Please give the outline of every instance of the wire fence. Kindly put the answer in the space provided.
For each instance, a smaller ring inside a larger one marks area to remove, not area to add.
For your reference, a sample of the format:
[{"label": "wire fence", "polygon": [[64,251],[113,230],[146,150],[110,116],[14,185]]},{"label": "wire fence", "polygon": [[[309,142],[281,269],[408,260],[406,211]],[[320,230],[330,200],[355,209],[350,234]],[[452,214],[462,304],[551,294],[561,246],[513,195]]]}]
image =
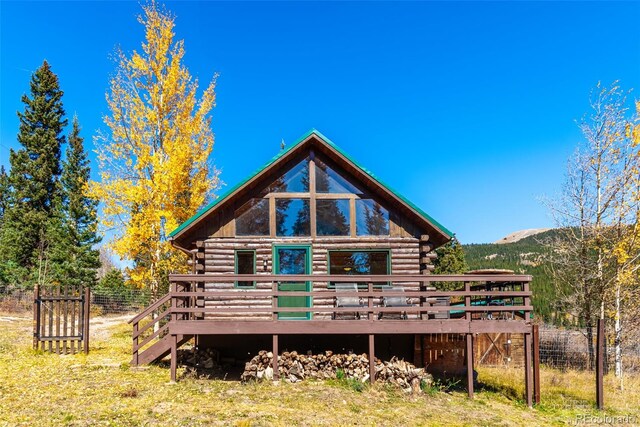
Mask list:
[{"label": "wire fence", "polygon": [[[560,329],[550,326],[540,328],[540,363],[546,366],[563,370],[571,369],[578,370],[591,370],[595,368],[596,330],[594,327],[592,336],[589,336],[588,331],[582,328],[568,329]],[[630,335],[620,342],[621,362],[626,372],[640,373],[640,343]],[[607,331],[604,342],[605,364],[604,362],[605,373],[615,369],[616,360],[613,334]]]},{"label": "wire fence", "polygon": [[[96,287],[91,290],[91,312],[93,316],[102,315],[117,315],[137,313],[149,305],[152,299],[149,291],[139,289],[121,288],[113,289]],[[16,289],[10,290],[0,288],[0,312],[9,313],[27,313],[32,312],[34,301],[34,290],[22,290]]]},{"label": "wire fence", "polygon": [[[546,368],[547,384],[543,388],[543,396],[555,395],[547,405],[559,406],[564,409],[584,408],[585,412],[591,410],[596,395],[595,386],[595,360],[596,334],[595,327],[591,341],[585,329],[571,328],[559,328],[548,325],[541,325],[539,332],[539,351],[541,367]],[[151,294],[145,290],[121,288],[114,289],[94,288],[91,293],[91,316],[133,316],[141,311],[152,302]],[[520,372],[524,359],[524,345],[521,334],[508,334],[504,337],[494,333],[492,337],[487,337],[489,344],[484,350],[476,349],[478,357],[484,352],[488,354],[494,353],[494,357],[479,357],[476,361],[479,367],[500,368],[518,368],[514,372]],[[34,303],[34,290],[11,290],[0,288],[0,315],[13,315],[28,318],[32,316]],[[628,332],[622,346],[622,365],[626,378],[640,378],[640,339]],[[605,342],[605,373],[615,371],[615,354],[611,332],[613,328],[609,328]],[[610,375],[604,387],[606,396],[619,395],[617,379]],[[519,392],[511,391],[516,398],[520,397]],[[499,353],[506,357],[497,357]]]},{"label": "wire fence", "polygon": [[[595,327],[592,338],[592,346],[589,345],[589,338],[586,329],[557,328],[553,326],[543,325],[540,329],[540,361],[543,366],[563,370],[571,369],[581,371],[595,369]],[[113,289],[96,287],[91,291],[91,312],[92,316],[134,314],[139,312],[151,303],[151,293],[145,290],[126,288]],[[26,316],[33,311],[34,295],[33,290],[4,289],[0,288],[0,313],[22,313]],[[490,360],[481,362],[482,366],[517,366],[523,364],[522,351],[523,342],[512,339],[503,341],[495,340],[494,346],[502,353],[510,346],[509,350],[514,357],[503,358],[500,365]],[[640,340],[628,336],[621,346],[624,371],[628,373],[640,373]],[[605,341],[605,371],[615,369],[615,354],[612,334],[608,331]]]}]

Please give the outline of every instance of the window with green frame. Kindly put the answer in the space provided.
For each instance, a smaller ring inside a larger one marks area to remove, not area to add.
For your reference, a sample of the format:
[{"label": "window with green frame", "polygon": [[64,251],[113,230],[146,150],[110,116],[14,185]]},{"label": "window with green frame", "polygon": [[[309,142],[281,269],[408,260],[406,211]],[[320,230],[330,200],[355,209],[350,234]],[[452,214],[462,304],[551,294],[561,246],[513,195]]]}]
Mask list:
[{"label": "window with green frame", "polygon": [[[369,285],[365,282],[357,282],[357,275],[385,275],[390,273],[391,266],[390,259],[390,250],[386,249],[378,250],[346,250],[330,250],[328,254],[329,274],[338,275],[354,275],[354,282],[358,283],[358,287],[365,288]],[[379,286],[387,284],[386,282],[378,283],[373,284]],[[336,282],[330,282],[329,287],[333,287]]]},{"label": "window with green frame", "polygon": [[[235,250],[235,274],[256,274],[256,255],[255,250]],[[255,288],[255,282],[253,281],[235,281],[235,288]]]}]

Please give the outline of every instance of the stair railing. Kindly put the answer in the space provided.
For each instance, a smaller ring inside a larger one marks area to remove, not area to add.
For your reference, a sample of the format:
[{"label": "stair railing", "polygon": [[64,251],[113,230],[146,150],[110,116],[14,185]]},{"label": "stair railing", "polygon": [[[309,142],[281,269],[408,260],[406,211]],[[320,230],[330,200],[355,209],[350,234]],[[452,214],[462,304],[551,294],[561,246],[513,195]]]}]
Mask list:
[{"label": "stair railing", "polygon": [[190,290],[192,284],[188,282],[177,283],[173,282],[169,292],[144,309],[141,313],[132,318],[128,323],[133,325],[132,340],[132,364],[137,366],[139,363],[139,356],[144,350],[163,338],[168,334],[170,321],[185,317],[183,313],[177,314],[171,309],[176,308],[188,308],[191,302],[189,298],[175,298],[175,293],[179,291],[185,292]]}]

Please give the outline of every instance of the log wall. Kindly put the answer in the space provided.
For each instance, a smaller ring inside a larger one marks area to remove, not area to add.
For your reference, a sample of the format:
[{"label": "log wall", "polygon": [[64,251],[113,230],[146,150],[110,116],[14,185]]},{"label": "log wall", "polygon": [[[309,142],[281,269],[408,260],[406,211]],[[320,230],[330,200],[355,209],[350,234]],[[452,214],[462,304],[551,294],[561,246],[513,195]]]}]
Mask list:
[{"label": "log wall", "polygon": [[[420,250],[419,239],[410,237],[371,237],[355,239],[349,238],[244,238],[238,237],[233,239],[217,238],[210,238],[204,241],[204,274],[231,274],[235,272],[235,250],[256,250],[256,274],[272,274],[273,266],[273,245],[306,245],[311,244],[312,274],[328,274],[328,251],[335,250],[381,249],[390,251],[391,263],[391,274],[420,274]],[[245,307],[268,307],[272,305],[272,300],[267,297],[263,299],[229,298],[208,302],[208,306]],[[327,298],[315,298],[312,305],[333,307],[335,291],[327,288],[327,282],[313,282],[314,290],[327,291]],[[213,291],[221,289],[235,289],[235,283],[207,283],[204,291]],[[224,313],[206,315],[212,318],[233,317],[237,319],[237,315]],[[257,289],[271,290],[272,286],[270,282],[256,284]],[[271,318],[264,314],[258,313],[245,314],[246,318]],[[420,283],[402,283],[408,289],[417,289]],[[328,317],[329,313],[322,316],[318,314],[315,318]]]}]

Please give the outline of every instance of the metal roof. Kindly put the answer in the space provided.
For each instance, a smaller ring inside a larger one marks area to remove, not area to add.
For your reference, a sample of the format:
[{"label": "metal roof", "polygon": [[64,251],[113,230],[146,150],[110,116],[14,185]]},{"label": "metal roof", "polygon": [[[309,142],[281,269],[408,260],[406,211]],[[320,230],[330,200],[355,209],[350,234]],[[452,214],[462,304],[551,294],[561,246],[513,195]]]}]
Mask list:
[{"label": "metal roof", "polygon": [[170,233],[169,236],[172,239],[215,207],[221,204],[250,181],[263,171],[271,166],[287,154],[302,144],[312,136],[314,136],[321,141],[339,153],[381,187],[385,189],[413,210],[431,225],[450,238],[452,238],[454,234],[441,224],[421,209],[406,198],[386,185],[371,172],[359,164],[342,150],[328,138],[315,129],[311,129],[297,140],[280,152],[263,166],[244,180],[229,189],[222,195],[210,203]]}]

